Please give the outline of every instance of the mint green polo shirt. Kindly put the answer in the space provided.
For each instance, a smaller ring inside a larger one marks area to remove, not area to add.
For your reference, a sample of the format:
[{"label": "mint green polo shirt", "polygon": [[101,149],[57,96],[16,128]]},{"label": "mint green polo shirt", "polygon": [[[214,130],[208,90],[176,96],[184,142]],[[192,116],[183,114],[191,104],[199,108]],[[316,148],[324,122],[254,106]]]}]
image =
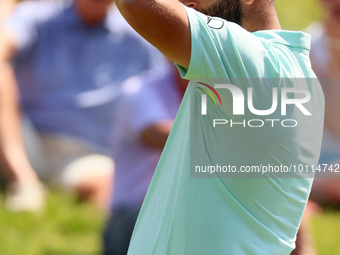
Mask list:
[{"label": "mint green polo shirt", "polygon": [[[188,69],[179,68],[184,78],[197,81],[207,79],[227,79],[246,93],[247,86],[253,86],[254,103],[260,109],[262,103],[271,99],[271,86],[267,84],[262,86],[239,82],[239,78],[275,79],[296,78],[312,78],[311,82],[304,82],[301,86],[310,92],[312,98],[305,106],[313,115],[307,117],[298,109],[291,106],[288,110],[287,119],[295,118],[300,124],[294,128],[273,128],[269,125],[259,128],[225,128],[225,135],[217,137],[212,126],[212,112],[220,114],[221,118],[230,118],[231,110],[216,107],[211,99],[208,103],[208,115],[201,117],[201,96],[204,92],[195,82],[191,81],[184,98],[140,212],[130,244],[128,255],[289,255],[294,248],[296,236],[312,185],[313,178],[218,178],[190,178],[190,162],[193,150],[197,152],[204,163],[213,163],[221,158],[238,166],[247,165],[288,165],[293,164],[316,165],[320,154],[323,125],[324,101],[322,90],[312,70],[309,58],[310,36],[302,32],[284,31],[260,31],[251,33],[236,24],[217,18],[210,18],[190,8],[185,7],[190,21],[192,44],[191,62]],[[232,100],[224,100],[227,92],[221,92],[222,101],[228,106],[232,107]],[[202,146],[191,148],[193,143],[189,139],[196,139]],[[283,83],[282,87],[295,85]]]}]

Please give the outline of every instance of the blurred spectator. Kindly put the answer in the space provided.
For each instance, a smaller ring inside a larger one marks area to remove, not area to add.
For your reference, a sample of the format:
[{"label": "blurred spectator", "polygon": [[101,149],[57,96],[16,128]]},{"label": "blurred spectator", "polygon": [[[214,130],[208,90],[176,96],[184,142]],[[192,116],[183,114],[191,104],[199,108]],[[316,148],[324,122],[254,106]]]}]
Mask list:
[{"label": "blurred spectator", "polygon": [[[22,138],[20,135],[20,122],[18,104],[18,94],[16,88],[13,84],[5,85],[5,80],[13,80],[14,76],[13,72],[9,64],[0,60],[0,170],[4,171],[0,174],[0,178],[3,182],[3,173],[11,185],[8,190],[11,198],[6,200],[6,205],[13,211],[19,211],[23,210],[30,211],[36,211],[42,209],[45,195],[44,190],[36,174],[30,164],[24,149]],[[16,3],[16,0],[0,0],[0,23],[10,15]],[[0,58],[6,58],[6,53],[2,47],[0,47]],[[20,192],[15,192],[15,190],[20,190]]]},{"label": "blurred spectator", "polygon": [[178,72],[173,68],[167,72],[157,73],[147,72],[140,76],[133,77],[125,82],[122,88],[124,96],[119,102],[118,110],[115,115],[115,120],[118,124],[113,131],[112,137],[113,145],[113,154],[116,164],[116,169],[115,188],[112,206],[112,214],[104,234],[104,247],[106,255],[122,255],[127,254],[128,247],[135,223],[140,209],[168,136],[172,127],[173,121],[177,113],[187,82],[181,79],[177,73],[177,80],[174,72]]},{"label": "blurred spectator", "polygon": [[[114,125],[112,115],[121,82],[132,76],[154,67],[162,68],[163,56],[134,32],[120,15],[117,9],[110,7],[112,0],[75,0],[69,4],[62,1],[25,1],[17,6],[12,16],[3,23],[0,35],[0,64],[10,70],[9,62],[12,61],[16,80],[9,74],[2,82],[2,86],[11,90],[17,81],[20,90],[22,110],[28,118],[24,118],[23,131],[28,153],[31,163],[41,179],[46,182],[75,190],[80,199],[89,199],[104,207],[109,199],[113,170],[113,161],[106,155],[109,148],[107,138]],[[8,187],[7,207],[14,210],[18,206],[14,198],[25,197],[21,183],[13,180]],[[11,132],[12,139],[7,138],[8,144],[19,139],[19,120],[10,128],[5,125],[7,118],[19,119],[14,111],[7,115],[1,126],[4,137]],[[5,151],[5,160],[10,166],[7,171],[20,173],[18,163],[19,159],[16,151],[6,148],[6,144],[2,144]]]},{"label": "blurred spectator", "polygon": [[[334,167],[335,164],[340,164],[340,119],[338,115],[340,107],[340,88],[339,84],[340,72],[340,0],[320,0],[326,11],[326,17],[322,23],[315,23],[309,26],[307,30],[312,36],[311,59],[313,68],[320,81],[324,91],[326,108],[325,109],[325,117],[323,143],[319,164],[327,164]],[[320,204],[331,203],[335,203],[340,204],[340,179],[335,177],[334,173],[330,172],[316,172],[316,177],[312,188],[311,199]],[[309,214],[320,210],[311,202],[309,202],[297,237],[296,248],[291,255],[306,255],[315,254],[311,245],[312,242],[309,233]]]},{"label": "blurred spectator", "polygon": [[[311,59],[313,68],[315,72],[320,80],[325,96],[325,101],[326,105],[325,112],[325,122],[323,142],[320,160],[319,164],[327,164],[334,167],[335,164],[340,164],[340,120],[339,116],[340,102],[340,22],[340,0],[320,0],[326,12],[326,16],[323,22],[313,24],[307,29],[312,35]],[[312,190],[311,198],[315,201],[321,204],[328,203],[336,203],[340,205],[340,178],[333,178],[337,175],[327,170],[325,173],[317,173]],[[340,177],[339,173],[337,177]]]}]

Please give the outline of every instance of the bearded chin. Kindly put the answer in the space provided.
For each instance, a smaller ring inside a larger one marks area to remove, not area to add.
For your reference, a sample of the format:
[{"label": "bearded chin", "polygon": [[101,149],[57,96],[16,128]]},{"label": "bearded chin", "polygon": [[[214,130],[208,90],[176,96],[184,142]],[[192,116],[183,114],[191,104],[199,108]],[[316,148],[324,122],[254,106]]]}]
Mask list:
[{"label": "bearded chin", "polygon": [[242,24],[243,14],[242,10],[242,6],[240,0],[219,0],[219,1],[212,4],[207,8],[200,11],[203,13],[209,16],[215,17],[219,17],[228,21],[236,23],[240,25]]}]

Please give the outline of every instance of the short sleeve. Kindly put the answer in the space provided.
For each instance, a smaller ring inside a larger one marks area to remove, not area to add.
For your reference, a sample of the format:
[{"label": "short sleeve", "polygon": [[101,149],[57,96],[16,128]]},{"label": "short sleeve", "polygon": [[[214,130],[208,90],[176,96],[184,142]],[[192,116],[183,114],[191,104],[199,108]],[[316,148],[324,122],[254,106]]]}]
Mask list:
[{"label": "short sleeve", "polygon": [[270,45],[267,45],[252,33],[247,31],[236,23],[229,22],[220,18],[207,16],[191,8],[185,7],[189,19],[191,35],[191,58],[189,68],[187,69],[177,65],[182,77],[186,79],[205,78],[240,78],[259,77],[263,76],[265,63],[268,64],[267,60],[272,63],[265,68],[271,65],[275,67],[275,59],[269,59],[267,52],[271,50]]},{"label": "short sleeve", "polygon": [[38,37],[38,31],[39,25],[47,20],[58,10],[61,5],[56,3],[49,2],[38,2],[26,1],[17,5],[13,12],[13,14],[1,24],[1,28],[9,32],[14,35],[16,46],[19,51],[31,46],[35,43]]}]

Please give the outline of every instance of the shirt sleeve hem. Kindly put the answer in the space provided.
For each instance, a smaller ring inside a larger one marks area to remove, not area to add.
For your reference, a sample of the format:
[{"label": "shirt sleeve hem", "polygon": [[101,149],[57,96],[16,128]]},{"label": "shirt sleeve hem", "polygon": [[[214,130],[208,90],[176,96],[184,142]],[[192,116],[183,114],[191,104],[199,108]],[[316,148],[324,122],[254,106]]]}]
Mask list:
[{"label": "shirt sleeve hem", "polygon": [[196,11],[191,8],[187,7],[184,6],[186,10],[188,17],[190,26],[191,36],[191,56],[190,61],[189,68],[187,69],[175,63],[179,71],[182,78],[185,79],[189,79],[194,78],[197,76],[195,74],[197,70],[199,70],[200,65],[200,61],[202,52],[200,43],[199,42],[199,26],[196,13],[194,12]]}]

